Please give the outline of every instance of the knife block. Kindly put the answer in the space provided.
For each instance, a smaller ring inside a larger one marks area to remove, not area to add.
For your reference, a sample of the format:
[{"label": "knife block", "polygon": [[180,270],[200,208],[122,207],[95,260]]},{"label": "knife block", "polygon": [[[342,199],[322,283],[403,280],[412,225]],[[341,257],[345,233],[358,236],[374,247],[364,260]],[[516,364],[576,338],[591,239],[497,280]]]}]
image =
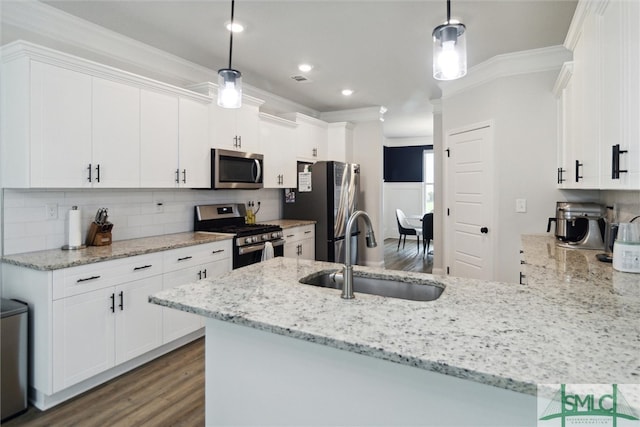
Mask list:
[{"label": "knife block", "polygon": [[86,246],[104,246],[111,245],[112,241],[112,231],[100,231],[102,227],[92,221],[86,240]]}]

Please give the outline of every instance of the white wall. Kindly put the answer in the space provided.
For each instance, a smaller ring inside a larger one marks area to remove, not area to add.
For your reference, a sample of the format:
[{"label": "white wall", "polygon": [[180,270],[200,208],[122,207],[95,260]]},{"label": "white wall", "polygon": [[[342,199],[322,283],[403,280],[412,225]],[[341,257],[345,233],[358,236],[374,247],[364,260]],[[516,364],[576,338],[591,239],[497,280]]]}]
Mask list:
[{"label": "white wall", "polygon": [[359,206],[368,213],[372,221],[378,244],[377,248],[367,248],[363,240],[360,245],[361,250],[358,256],[358,264],[382,267],[384,265],[383,224],[382,196],[383,192],[383,135],[382,122],[375,120],[355,123],[353,134],[353,161],[360,164],[361,169],[360,180],[360,188],[361,192]]},{"label": "white wall", "polygon": [[[556,187],[556,101],[551,93],[558,71],[553,70],[501,78],[472,88],[443,100],[443,132],[445,136],[449,130],[484,121],[494,120],[494,170],[496,186],[494,190],[495,203],[493,207],[497,228],[493,233],[496,265],[494,278],[498,280],[517,283],[519,279],[519,254],[521,234],[545,232],[547,219],[555,214],[555,202],[565,197]],[[515,198],[527,199],[527,213],[515,213]],[[447,193],[447,185],[445,181],[443,192]]]},{"label": "white wall", "polygon": [[[281,218],[281,190],[272,189],[254,190],[191,190],[187,189],[163,190],[109,190],[105,189],[81,190],[22,190],[4,189],[4,208],[2,212],[4,228],[4,255],[57,248],[66,244],[66,216],[69,209],[75,205],[82,211],[83,241],[98,208],[104,207],[108,208],[110,221],[114,223],[113,240],[121,240],[180,232],[193,231],[194,206],[200,204],[210,204],[236,202],[261,201],[261,208],[257,215],[257,222],[267,222],[271,219]],[[58,208],[58,220],[46,220],[44,207],[48,204],[56,204]],[[163,202],[162,212],[157,211],[157,202]]]}]

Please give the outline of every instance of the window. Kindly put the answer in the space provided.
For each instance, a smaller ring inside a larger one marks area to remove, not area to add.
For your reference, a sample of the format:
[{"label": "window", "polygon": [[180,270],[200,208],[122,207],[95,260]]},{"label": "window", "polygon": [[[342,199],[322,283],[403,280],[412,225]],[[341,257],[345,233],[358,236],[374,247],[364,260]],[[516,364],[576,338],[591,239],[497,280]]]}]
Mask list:
[{"label": "window", "polygon": [[434,208],[434,156],[433,149],[428,149],[423,151],[423,198],[425,206],[425,213],[433,212]]}]

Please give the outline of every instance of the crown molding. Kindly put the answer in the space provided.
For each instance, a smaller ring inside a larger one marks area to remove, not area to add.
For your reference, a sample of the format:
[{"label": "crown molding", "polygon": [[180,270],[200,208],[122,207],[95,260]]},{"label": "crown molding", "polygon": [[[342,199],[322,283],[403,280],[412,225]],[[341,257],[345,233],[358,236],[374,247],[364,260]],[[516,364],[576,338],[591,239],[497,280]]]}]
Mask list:
[{"label": "crown molding", "polygon": [[[46,45],[50,48],[143,75],[177,86],[184,87],[217,79],[217,70],[213,70],[127,37],[38,1],[7,1],[2,4],[1,24],[17,28],[22,38]],[[280,112],[301,111],[311,116],[318,116],[320,112],[252,86],[245,81],[242,88],[245,94],[264,101],[266,110]]]},{"label": "crown molding", "polygon": [[300,123],[305,123],[324,128],[328,128],[328,123],[320,119],[313,117],[297,112],[287,113],[278,115],[287,120],[289,120],[299,124]]},{"label": "crown molding", "polygon": [[194,91],[155,80],[82,58],[28,42],[19,40],[0,47],[0,54],[3,64],[22,58],[34,59],[40,62],[60,67],[92,76],[135,85],[139,87],[147,88],[184,97],[188,97],[199,102],[207,104],[212,102],[212,97]]},{"label": "crown molding", "polygon": [[299,125],[295,121],[289,120],[282,117],[276,116],[271,114],[260,112],[259,115],[260,120],[286,126],[291,128],[295,128]]},{"label": "crown molding", "polygon": [[384,121],[384,115],[388,109],[382,106],[372,107],[344,110],[328,112],[324,112],[320,114],[320,118],[328,122],[357,122],[380,121]]},{"label": "crown molding", "polygon": [[499,78],[537,72],[541,72],[559,69],[563,63],[572,59],[572,54],[562,45],[498,55],[484,62],[469,69],[467,76],[458,80],[439,83],[442,91],[442,100],[459,93],[484,84]]},{"label": "crown molding", "polygon": [[555,84],[552,92],[558,99],[561,95],[564,88],[565,89],[571,78],[573,71],[573,61],[568,61],[563,64]]}]

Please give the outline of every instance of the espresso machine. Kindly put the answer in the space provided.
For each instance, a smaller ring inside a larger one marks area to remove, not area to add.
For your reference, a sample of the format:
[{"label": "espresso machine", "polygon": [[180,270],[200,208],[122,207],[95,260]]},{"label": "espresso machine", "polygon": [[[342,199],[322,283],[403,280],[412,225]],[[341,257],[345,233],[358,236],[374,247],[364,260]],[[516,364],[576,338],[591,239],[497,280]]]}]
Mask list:
[{"label": "espresso machine", "polygon": [[595,203],[569,202],[556,202],[556,216],[549,219],[547,230],[549,232],[551,228],[551,223],[555,221],[555,236],[557,240],[556,244],[560,247],[569,248],[603,250],[604,248],[603,234],[605,223],[604,219],[606,214],[606,210],[605,206]]}]

